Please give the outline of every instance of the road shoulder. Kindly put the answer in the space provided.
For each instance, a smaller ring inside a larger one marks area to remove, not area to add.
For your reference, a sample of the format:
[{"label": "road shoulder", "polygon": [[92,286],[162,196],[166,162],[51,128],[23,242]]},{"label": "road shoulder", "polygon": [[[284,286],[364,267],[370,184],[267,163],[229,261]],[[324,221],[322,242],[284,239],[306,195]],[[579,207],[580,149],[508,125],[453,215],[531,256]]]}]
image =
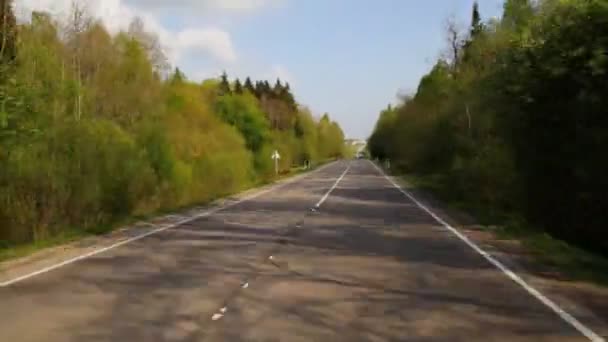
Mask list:
[{"label": "road shoulder", "polygon": [[0,262],[0,287],[7,286],[16,279],[30,274],[59,266],[65,263],[70,263],[79,258],[84,258],[127,243],[133,240],[154,234],[163,230],[170,229],[183,223],[204,216],[209,215],[229,207],[234,204],[250,199],[274,190],[284,185],[295,182],[305,177],[323,169],[334,163],[328,163],[309,171],[282,178],[272,183],[258,187],[253,188],[221,198],[206,205],[194,206],[168,214],[154,216],[148,219],[139,221],[119,227],[101,235],[92,235],[78,238],[73,241],[44,248],[20,257],[12,258]]},{"label": "road shoulder", "polygon": [[435,196],[429,191],[417,188],[401,177],[390,177],[441,218],[517,274],[528,283],[549,297],[562,308],[571,313],[603,337],[608,337],[608,288],[588,282],[570,279],[558,270],[540,262],[522,242],[514,238],[505,238],[494,231],[477,223],[473,217],[464,211],[452,208]]}]

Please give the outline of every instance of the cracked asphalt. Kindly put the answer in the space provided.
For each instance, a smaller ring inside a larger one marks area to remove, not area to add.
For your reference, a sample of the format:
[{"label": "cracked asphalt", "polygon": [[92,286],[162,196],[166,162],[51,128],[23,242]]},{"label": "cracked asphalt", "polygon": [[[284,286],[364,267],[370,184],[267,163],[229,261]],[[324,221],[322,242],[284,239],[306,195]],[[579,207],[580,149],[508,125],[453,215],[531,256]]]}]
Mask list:
[{"label": "cracked asphalt", "polygon": [[[339,161],[279,188],[212,214],[19,282],[0,289],[0,341],[412,341],[587,341],[580,333],[447,230],[391,184],[369,161]],[[311,209],[335,186],[317,210]]]}]

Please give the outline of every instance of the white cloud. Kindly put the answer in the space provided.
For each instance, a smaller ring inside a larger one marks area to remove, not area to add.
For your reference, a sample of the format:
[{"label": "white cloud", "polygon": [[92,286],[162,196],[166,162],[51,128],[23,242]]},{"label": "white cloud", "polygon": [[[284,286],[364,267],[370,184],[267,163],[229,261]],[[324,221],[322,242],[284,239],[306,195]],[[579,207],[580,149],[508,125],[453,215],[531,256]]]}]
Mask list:
[{"label": "white cloud", "polygon": [[182,57],[182,54],[191,53],[195,53],[201,51],[209,53],[218,60],[229,63],[234,62],[237,58],[230,36],[227,32],[214,28],[208,29],[188,29],[178,33],[176,38],[177,58]]},{"label": "white cloud", "polygon": [[[233,46],[230,33],[215,27],[199,28],[187,28],[178,32],[171,31],[164,27],[153,13],[127,4],[121,0],[80,0],[79,3],[92,15],[101,19],[111,32],[117,32],[122,29],[126,29],[135,16],[141,17],[147,29],[158,34],[161,43],[165,48],[172,64],[180,63],[180,59],[190,56],[209,56],[218,62],[231,63],[237,59],[236,52]],[[16,3],[16,12],[22,20],[27,20],[32,10],[47,11],[60,18],[66,18],[70,11],[73,0],[22,0]],[[208,0],[212,2],[223,3],[227,6],[232,2],[237,2],[237,0]],[[173,1],[164,1],[156,0],[151,3],[163,3],[167,5],[173,5]],[[195,1],[183,1],[184,5],[198,3]],[[258,2],[255,0],[245,0],[245,2]],[[135,0],[134,4],[139,3]]]},{"label": "white cloud", "polygon": [[284,0],[125,0],[130,4],[132,4],[139,8],[151,9],[155,10],[168,8],[177,9],[202,10],[212,10],[235,11],[243,12],[255,10],[271,6],[275,6],[281,4]]},{"label": "white cloud", "polygon": [[289,82],[292,86],[294,82],[294,78],[293,76],[285,66],[278,64],[272,66],[269,71],[264,74],[264,78],[267,79],[274,81],[278,78],[283,82]]}]

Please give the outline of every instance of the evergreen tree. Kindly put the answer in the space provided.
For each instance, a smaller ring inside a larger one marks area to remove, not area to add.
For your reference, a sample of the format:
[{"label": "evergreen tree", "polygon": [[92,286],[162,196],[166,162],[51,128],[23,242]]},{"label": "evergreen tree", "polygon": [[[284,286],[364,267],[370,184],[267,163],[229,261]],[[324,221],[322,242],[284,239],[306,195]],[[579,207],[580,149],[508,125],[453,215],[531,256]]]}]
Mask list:
[{"label": "evergreen tree", "polygon": [[286,83],[282,90],[281,98],[286,102],[291,110],[296,111],[297,109],[297,104],[294,97],[292,91],[291,93],[291,88],[289,83]]},{"label": "evergreen tree", "polygon": [[221,75],[220,79],[219,92],[220,96],[223,95],[228,95],[232,93],[231,89],[230,84],[228,80],[228,77],[225,71]]},{"label": "evergreen tree", "polygon": [[481,16],[479,10],[479,6],[477,1],[475,1],[473,5],[472,18],[471,25],[471,29],[470,33],[471,39],[473,39],[481,33],[483,29],[483,24],[481,18]]},{"label": "evergreen tree", "polygon": [[256,94],[254,86],[250,78],[251,77],[247,77],[244,84],[244,88],[245,90],[250,92],[252,94]]},{"label": "evergreen tree", "polygon": [[277,78],[277,79],[274,86],[273,90],[276,95],[279,96],[283,93],[283,86],[279,78]]},{"label": "evergreen tree", "polygon": [[483,31],[483,25],[481,17],[479,10],[479,6],[476,0],[473,5],[471,23],[470,31],[469,36],[463,44],[462,50],[463,62],[469,62],[470,56],[470,49],[473,42]]},{"label": "evergreen tree", "polygon": [[183,72],[177,67],[176,67],[173,74],[170,79],[172,84],[178,83],[182,83],[186,81],[186,78]]},{"label": "evergreen tree", "polygon": [[272,97],[272,88],[267,80],[266,80],[262,82],[262,95],[268,97]]},{"label": "evergreen tree", "polygon": [[254,94],[255,94],[257,98],[261,98],[264,94],[264,85],[262,81],[256,81],[255,86]]},{"label": "evergreen tree", "polygon": [[239,79],[237,78],[235,82],[234,91],[237,94],[243,94],[243,87]]}]

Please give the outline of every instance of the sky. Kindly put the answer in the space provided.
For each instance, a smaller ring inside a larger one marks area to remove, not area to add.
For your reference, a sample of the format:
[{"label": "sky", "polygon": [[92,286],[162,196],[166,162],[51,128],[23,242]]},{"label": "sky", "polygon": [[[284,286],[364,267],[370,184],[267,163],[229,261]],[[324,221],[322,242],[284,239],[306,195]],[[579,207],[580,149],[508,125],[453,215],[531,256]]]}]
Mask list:
[{"label": "sky", "polygon": [[[334,120],[338,121],[349,138],[365,139],[371,133],[379,112],[390,103],[397,103],[398,94],[414,92],[421,77],[429,71],[446,46],[445,23],[448,18],[454,18],[464,29],[469,23],[473,0],[175,0],[76,0],[84,5],[91,15],[99,17],[111,31],[116,32],[127,27],[135,16],[142,18],[148,30],[157,33],[172,64],[179,67],[193,82],[215,77],[225,70],[230,77],[274,80],[279,78],[290,83],[299,103],[307,106],[317,115],[327,112]],[[46,10],[59,17],[66,16],[73,0],[17,0],[17,15],[24,21],[32,10]],[[479,0],[480,9],[483,19],[499,16],[502,10],[502,0]]]}]

